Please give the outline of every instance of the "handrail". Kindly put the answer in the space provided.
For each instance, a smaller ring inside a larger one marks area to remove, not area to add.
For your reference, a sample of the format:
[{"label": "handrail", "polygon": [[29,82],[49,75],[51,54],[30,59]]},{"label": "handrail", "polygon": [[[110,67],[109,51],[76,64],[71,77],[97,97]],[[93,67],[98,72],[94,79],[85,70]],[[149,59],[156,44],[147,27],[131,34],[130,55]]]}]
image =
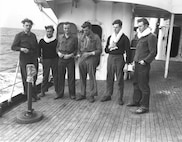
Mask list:
[{"label": "handrail", "polygon": [[17,67],[10,67],[12,68],[8,68],[1,70],[0,71],[1,72],[3,72],[11,69],[15,69]]},{"label": "handrail", "polygon": [[[11,84],[5,87],[0,89],[0,91],[1,91],[10,87],[17,84],[21,83],[23,81],[18,81],[20,82],[17,82],[13,84]],[[44,73],[40,73],[40,74],[37,75],[39,76],[43,74]]]},{"label": "handrail", "polygon": [[20,82],[17,82],[13,84],[11,84],[5,87],[0,89],[0,91],[4,90],[14,85],[21,83],[23,81],[18,81]]},{"label": "handrail", "polygon": [[12,68],[8,68],[1,70],[0,71],[1,72],[3,72],[11,69],[15,69],[15,67],[10,67]]},{"label": "handrail", "polygon": [[[17,82],[13,84],[11,84],[5,87],[0,89],[0,91],[1,91],[10,87],[17,84],[21,83],[23,81],[18,81],[20,82]],[[38,76],[42,75],[44,73],[39,73]]]},{"label": "handrail", "polygon": [[[5,71],[11,69],[16,68],[16,74],[15,79],[13,84],[10,84],[5,87],[0,89],[0,91],[4,90],[13,86],[13,88],[10,95],[11,95],[8,99],[7,97],[8,103],[11,102],[13,91],[14,93],[14,89],[15,85],[20,83],[23,81],[20,81],[16,82],[17,75],[19,66],[19,60],[16,66],[16,67],[9,68],[4,70]],[[40,70],[38,70],[38,71],[38,76],[37,74],[38,77],[44,73],[40,72]],[[1,73],[2,71],[3,70],[0,71]]]},{"label": "handrail", "polygon": [[0,54],[1,55],[5,55],[11,53],[16,53],[12,51],[9,52],[3,53]]}]

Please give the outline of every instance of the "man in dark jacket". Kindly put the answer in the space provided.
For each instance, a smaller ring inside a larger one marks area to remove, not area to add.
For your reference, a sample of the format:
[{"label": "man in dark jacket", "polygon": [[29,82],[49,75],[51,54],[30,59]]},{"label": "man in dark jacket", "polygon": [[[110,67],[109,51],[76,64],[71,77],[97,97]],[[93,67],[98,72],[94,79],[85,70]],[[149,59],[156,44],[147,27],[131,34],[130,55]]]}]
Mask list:
[{"label": "man in dark jacket", "polygon": [[140,107],[135,111],[136,114],[140,114],[148,112],[149,110],[150,92],[149,81],[150,63],[154,60],[157,53],[157,38],[152,34],[150,28],[147,26],[149,26],[149,22],[144,18],[140,19],[138,19],[138,32],[137,30],[138,42],[136,48],[134,59],[135,70],[134,75],[133,85],[134,89],[133,97],[133,101],[129,104],[127,106],[131,107],[136,106]]},{"label": "man in dark jacket", "polygon": [[122,28],[122,21],[120,20],[115,20],[113,23],[114,33],[108,38],[107,43],[105,50],[105,52],[109,54],[107,64],[107,71],[106,90],[106,94],[101,100],[101,102],[107,101],[111,100],[111,96],[113,93],[113,89],[115,77],[116,74],[117,81],[119,98],[118,101],[119,105],[123,105],[124,104],[123,100],[124,84],[123,74],[124,75],[123,69],[125,65],[125,60],[123,55],[126,51],[126,61],[127,65],[129,63],[130,51],[130,43],[128,37],[123,33]]},{"label": "man in dark jacket", "polygon": [[[38,44],[37,39],[35,34],[31,32],[31,29],[33,24],[32,20],[28,19],[25,19],[21,22],[23,23],[24,31],[21,32],[16,35],[12,45],[11,49],[15,51],[20,51],[20,55],[19,57],[20,63],[20,67],[22,79],[24,91],[24,94],[27,94],[27,84],[26,80],[27,76],[26,67],[27,64],[34,64],[35,67],[38,72]],[[40,98],[37,97],[36,87],[37,73],[34,77],[33,88],[32,101],[35,101]]]}]

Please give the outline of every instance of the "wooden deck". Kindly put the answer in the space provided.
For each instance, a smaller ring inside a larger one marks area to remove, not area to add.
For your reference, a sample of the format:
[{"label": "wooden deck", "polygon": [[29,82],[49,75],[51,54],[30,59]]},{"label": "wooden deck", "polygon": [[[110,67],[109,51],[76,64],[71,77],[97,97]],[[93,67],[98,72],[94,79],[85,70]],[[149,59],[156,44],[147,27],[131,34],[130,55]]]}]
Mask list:
[{"label": "wooden deck", "polygon": [[[125,81],[125,89],[124,100],[125,104],[120,107],[117,103],[118,96],[116,91],[115,91],[111,101],[107,102],[100,102],[101,97],[104,95],[105,87],[105,81],[98,81],[98,86],[99,96],[96,97],[96,102],[91,104],[87,100],[79,101],[70,100],[68,96],[67,86],[65,92],[65,98],[58,100],[53,100],[55,94],[52,87],[49,91],[46,96],[37,102],[33,103],[33,108],[37,111],[41,111],[44,116],[43,120],[32,124],[17,124],[15,120],[17,114],[23,111],[27,110],[27,103],[23,103],[17,107],[3,115],[0,119],[0,142],[182,142],[182,84],[182,74],[181,76],[182,69],[179,69],[182,63],[175,63],[175,67],[171,66],[172,71],[169,74],[169,79],[163,79],[164,66],[164,62],[157,62],[152,66],[156,66],[152,69],[151,76],[151,82],[150,80],[151,89],[150,112],[146,114],[138,115],[131,113],[132,110],[137,108],[129,108],[125,105],[130,101],[132,93],[132,81],[130,80]],[[77,92],[79,92],[79,84],[77,80]]]}]

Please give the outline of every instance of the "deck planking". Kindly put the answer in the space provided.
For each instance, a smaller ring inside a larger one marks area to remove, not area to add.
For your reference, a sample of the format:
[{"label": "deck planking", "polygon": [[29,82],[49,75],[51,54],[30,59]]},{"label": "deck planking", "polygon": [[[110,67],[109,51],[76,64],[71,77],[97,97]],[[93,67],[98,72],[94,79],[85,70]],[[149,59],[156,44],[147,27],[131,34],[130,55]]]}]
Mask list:
[{"label": "deck planking", "polygon": [[[107,102],[100,102],[101,97],[104,95],[105,89],[105,81],[98,81],[98,86],[99,96],[96,97],[96,102],[90,104],[87,100],[79,101],[69,100],[67,85],[65,89],[65,98],[58,100],[54,100],[55,95],[54,88],[50,88],[49,92],[40,101],[33,103],[33,108],[37,111],[42,112],[44,116],[43,120],[32,124],[17,124],[15,121],[16,115],[27,109],[27,102],[21,104],[5,114],[0,119],[0,142],[182,142],[182,94],[182,83],[181,68],[177,70],[176,67],[182,64],[176,63],[173,67],[170,75],[168,79],[164,79],[162,76],[161,65],[164,62],[155,62],[152,70],[150,83],[151,89],[150,112],[142,115],[136,115],[131,112],[137,108],[129,108],[125,105],[131,100],[132,94],[132,81],[130,80],[125,81],[124,105],[119,107],[117,100],[118,100],[117,91],[115,91],[112,97],[112,100]],[[77,92],[79,92],[79,83],[76,83]],[[118,87],[115,85],[115,90]],[[161,68],[157,68],[158,65]]]}]

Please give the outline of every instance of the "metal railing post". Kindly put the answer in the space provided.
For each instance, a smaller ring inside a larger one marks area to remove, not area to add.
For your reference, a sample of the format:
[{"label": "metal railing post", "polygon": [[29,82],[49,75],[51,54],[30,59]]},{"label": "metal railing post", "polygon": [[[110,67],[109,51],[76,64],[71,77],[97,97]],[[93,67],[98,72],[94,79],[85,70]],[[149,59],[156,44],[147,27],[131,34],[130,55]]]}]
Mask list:
[{"label": "metal railing post", "polygon": [[16,68],[15,77],[12,90],[11,89],[11,94],[9,95],[11,95],[9,99],[8,98],[8,102],[9,104],[12,100],[12,98],[14,90],[16,83],[17,76],[19,68],[19,59],[16,66]]}]

